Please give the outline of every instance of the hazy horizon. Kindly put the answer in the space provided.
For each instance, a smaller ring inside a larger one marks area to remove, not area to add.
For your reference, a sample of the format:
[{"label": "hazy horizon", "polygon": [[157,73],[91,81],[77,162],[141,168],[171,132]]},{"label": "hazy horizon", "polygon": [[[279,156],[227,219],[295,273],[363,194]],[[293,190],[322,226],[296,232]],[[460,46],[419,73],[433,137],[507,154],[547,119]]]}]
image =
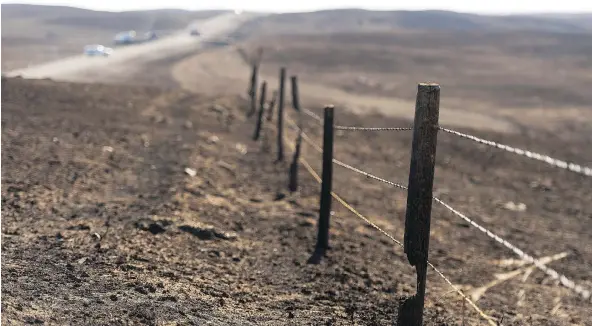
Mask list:
[{"label": "hazy horizon", "polygon": [[463,0],[451,0],[447,2],[447,6],[442,6],[442,1],[425,0],[420,3],[405,3],[393,6],[382,0],[341,0],[307,0],[297,3],[279,4],[274,1],[263,0],[246,3],[239,0],[218,0],[218,6],[206,6],[194,3],[189,5],[187,1],[177,0],[164,1],[152,0],[143,1],[137,0],[120,1],[108,0],[97,2],[91,2],[80,0],[53,1],[49,0],[33,0],[24,2],[12,1],[3,1],[2,4],[24,4],[74,7],[93,10],[106,11],[120,11],[166,9],[205,10],[232,10],[239,9],[247,11],[266,12],[305,12],[322,10],[343,9],[388,10],[442,10],[469,13],[497,15],[510,14],[565,14],[592,13],[592,2],[585,2],[577,0],[567,0],[560,2],[541,3],[540,1],[524,0],[519,2],[501,1],[490,3],[486,3]]}]

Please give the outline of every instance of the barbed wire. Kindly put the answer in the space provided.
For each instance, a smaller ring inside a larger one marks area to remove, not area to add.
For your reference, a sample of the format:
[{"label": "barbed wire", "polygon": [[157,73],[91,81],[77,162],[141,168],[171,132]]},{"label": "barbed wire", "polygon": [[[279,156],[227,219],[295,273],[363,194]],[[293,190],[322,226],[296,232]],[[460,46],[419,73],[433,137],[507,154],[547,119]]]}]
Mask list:
[{"label": "barbed wire", "polygon": [[[332,127],[336,130],[360,131],[407,131],[414,129],[411,127],[367,127],[347,126],[335,125]],[[322,124],[324,120],[320,116],[308,109],[302,107],[302,112],[308,115]]]},{"label": "barbed wire", "polygon": [[518,155],[525,156],[532,159],[544,162],[550,165],[588,176],[592,176],[592,168],[587,167],[572,163],[570,163],[541,154],[536,153],[526,150],[509,146],[492,141],[486,140],[481,138],[442,127],[439,127],[439,130],[467,139],[486,145],[504,150]]},{"label": "barbed wire", "polygon": [[[578,294],[587,301],[591,298],[591,292],[568,278],[564,275],[559,273],[553,269],[548,267],[537,259],[525,252],[506,240],[502,238],[455,209],[439,198],[432,196],[433,200],[443,206],[457,216],[461,218],[488,236],[509,249],[525,261],[531,263],[553,279],[559,281],[562,285]],[[333,158],[334,163],[352,171],[363,175],[368,178],[376,180],[402,190],[407,190],[408,187],[379,177],[337,160]],[[315,143],[306,133],[302,132],[303,139],[314,148],[322,153],[322,148]]]}]

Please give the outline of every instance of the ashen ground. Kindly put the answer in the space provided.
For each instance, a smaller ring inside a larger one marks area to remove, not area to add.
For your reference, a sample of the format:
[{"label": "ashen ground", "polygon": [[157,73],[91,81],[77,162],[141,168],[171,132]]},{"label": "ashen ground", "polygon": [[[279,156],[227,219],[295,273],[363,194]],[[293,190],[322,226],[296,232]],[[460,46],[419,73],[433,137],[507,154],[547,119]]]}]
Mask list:
[{"label": "ashen ground", "polygon": [[[285,191],[287,164],[274,164],[273,131],[265,129],[272,151],[252,141],[253,123],[244,117],[245,102],[235,97],[210,97],[189,92],[155,88],[75,84],[7,79],[2,82],[2,233],[2,320],[6,325],[28,323],[93,325],[142,324],[162,325],[211,323],[232,325],[337,324],[386,324],[394,319],[399,298],[414,293],[414,275],[400,248],[334,203],[335,214],[332,221],[332,249],[322,265],[305,264],[314,245],[319,186],[301,169],[301,192],[292,195]],[[589,242],[592,201],[589,179],[440,134],[435,189],[439,196],[537,257],[569,250],[570,257],[550,265],[589,288],[592,253]],[[491,288],[477,303],[488,313],[510,325],[591,325],[588,302],[584,302],[536,271],[524,281],[517,278]],[[467,292],[494,279],[494,274],[510,270],[490,264],[492,259],[509,258],[512,254],[436,205],[434,209],[431,260]],[[335,157],[392,180],[406,183],[410,133],[351,134],[337,133]],[[335,167],[335,190],[390,233],[401,239],[406,195]],[[582,163],[591,161],[590,153],[580,151],[591,140],[573,136],[591,134],[576,124],[567,141],[544,133],[521,136],[477,133],[482,136],[555,154]],[[458,325],[464,317],[469,324],[480,324],[475,314],[438,278],[430,272],[426,319],[428,325]],[[357,117],[338,111],[338,124],[399,125],[405,122],[380,116]],[[509,200],[526,203],[526,212],[511,212],[500,207]],[[319,172],[320,158],[308,147],[303,154]],[[308,120],[306,127],[312,137],[320,141],[320,129]],[[212,109],[214,103],[227,108],[224,116]],[[183,170],[188,167],[196,170],[193,178]]]}]

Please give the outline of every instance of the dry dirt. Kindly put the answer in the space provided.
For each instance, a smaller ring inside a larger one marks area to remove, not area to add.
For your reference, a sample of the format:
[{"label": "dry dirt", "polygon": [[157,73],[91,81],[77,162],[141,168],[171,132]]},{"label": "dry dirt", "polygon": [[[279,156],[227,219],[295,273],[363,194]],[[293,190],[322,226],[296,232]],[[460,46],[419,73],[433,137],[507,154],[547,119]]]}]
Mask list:
[{"label": "dry dirt", "polygon": [[[244,119],[245,102],[233,96],[211,97],[190,92],[151,88],[76,84],[10,79],[2,81],[2,261],[3,323],[86,324],[218,324],[307,324],[366,325],[390,323],[395,316],[399,298],[413,293],[414,274],[398,246],[335,204],[329,257],[319,266],[305,264],[314,245],[319,186],[302,169],[301,190],[295,194],[286,193],[287,164],[274,164],[275,153],[266,153],[263,145],[250,141],[254,122]],[[538,257],[568,251],[570,257],[550,265],[589,288],[592,253],[589,242],[592,211],[589,179],[442,135],[439,142],[436,187],[437,194],[504,237]],[[510,325],[592,325],[586,303],[535,270],[526,281],[514,279],[492,288],[476,303],[488,313]],[[490,260],[512,257],[511,253],[438,207],[434,208],[431,261],[466,291],[482,286],[509,269],[494,266]],[[336,157],[381,176],[406,183],[410,137],[410,133],[337,135]],[[406,195],[335,168],[335,190],[384,229],[401,239]],[[430,272],[426,319],[428,325],[458,325],[463,317],[471,324],[483,324],[436,275]],[[548,134],[515,136],[471,131],[489,138],[552,153],[587,165],[592,161],[590,153],[580,151],[592,140],[566,134],[564,140]],[[397,125],[403,121],[374,114],[361,118],[338,111],[338,124]],[[526,212],[512,212],[500,207],[509,200],[527,204]],[[211,109],[214,103],[225,106],[234,118],[231,122]],[[319,170],[319,157],[308,147],[304,156]],[[313,138],[319,139],[319,128],[311,122],[306,127]],[[573,134],[591,135],[590,131],[574,125]],[[188,167],[196,170],[193,178],[184,171]],[[274,136],[268,125],[267,138]]]},{"label": "dry dirt", "polygon": [[[172,74],[182,87],[189,89],[199,89],[209,93],[222,94],[245,93],[244,76],[250,75],[250,68],[244,55],[247,47],[239,46],[232,48],[217,49],[191,56],[175,64],[172,69]],[[344,90],[333,83],[323,83],[316,80],[315,75],[301,69],[288,66],[287,75],[298,75],[301,99],[304,106],[311,107],[319,103],[332,103],[338,106],[360,114],[366,114],[378,112],[387,115],[412,120],[415,102],[408,99],[373,95]],[[441,111],[441,123],[450,126],[462,126],[502,132],[518,132],[518,127],[512,120],[492,112],[480,111],[473,108],[455,107],[443,107]],[[258,78],[266,81],[272,90],[277,90],[279,82],[278,64],[264,62],[262,72]]]},{"label": "dry dirt", "polygon": [[[583,85],[592,83],[592,71],[590,67],[592,34],[577,33],[507,32],[473,31],[388,31],[305,35],[255,36],[243,44],[247,53],[253,53],[258,46],[264,48],[264,62],[262,68],[264,75],[277,78],[279,67],[285,66],[290,74],[297,74],[302,80],[303,87],[321,85],[325,88],[317,93],[327,93],[324,89],[331,88],[335,99],[347,98],[347,103],[364,110],[374,107],[385,113],[400,111],[401,104],[411,108],[415,97],[415,88],[418,82],[439,82],[442,86],[442,114],[452,114],[450,121],[467,120],[467,125],[477,128],[495,125],[497,131],[512,131],[514,123],[555,129],[554,123],[584,118],[592,122],[590,107],[592,96]],[[313,92],[308,89],[303,95]]]},{"label": "dry dirt", "polygon": [[[240,94],[245,94],[249,69],[242,54],[258,45],[252,39],[236,48],[212,50],[193,56],[170,57],[116,79],[117,86],[9,79],[2,79],[2,323],[9,325],[34,324],[59,325],[199,325],[207,323],[226,325],[385,325],[394,321],[400,299],[414,293],[414,272],[399,247],[334,202],[330,253],[321,265],[306,265],[315,243],[319,186],[301,166],[301,189],[293,195],[286,191],[288,162],[275,163],[274,128],[266,122],[264,142],[251,141],[255,121],[245,118],[246,103]],[[549,265],[588,289],[592,288],[592,192],[592,179],[440,133],[438,142],[435,195],[537,258],[567,251],[568,257]],[[488,72],[518,70],[508,81],[514,82],[525,76],[556,91],[549,95],[541,87],[536,94],[553,96],[549,106],[530,105],[532,100],[495,87],[472,98],[448,85],[467,81],[467,75],[455,75],[459,60],[442,87],[442,123],[476,135],[592,167],[592,119],[582,103],[590,98],[583,88],[571,89],[583,102],[558,106],[565,84],[550,79],[540,80],[527,74],[546,66],[536,59],[512,58],[514,65],[528,64],[531,70],[483,65]],[[406,75],[412,67],[397,66],[401,93],[381,95],[375,89],[347,88],[347,77],[367,70],[373,60],[346,60],[349,54],[338,58],[344,65],[340,72],[319,70],[318,61],[306,59],[325,40],[329,49],[339,45],[323,35],[308,42],[274,40],[266,51],[262,78],[277,86],[277,69],[289,55],[288,74],[299,73],[303,105],[314,109],[329,101],[336,103],[338,124],[374,126],[408,126],[412,115],[415,79]],[[589,304],[536,270],[491,287],[476,302],[483,310],[505,325],[592,325]],[[496,259],[515,258],[512,253],[434,203],[430,260],[469,295],[497,278],[498,274],[516,269],[494,265]],[[377,175],[406,185],[412,134],[407,132],[354,134],[338,132],[334,157]],[[335,166],[334,190],[387,232],[402,240],[406,194]],[[436,274],[429,272],[426,325],[486,325]],[[585,65],[578,71],[571,57],[565,64],[569,75],[586,85],[589,77]],[[320,173],[320,156],[306,145],[303,155]],[[306,131],[320,144],[320,128],[314,121],[305,120]],[[387,47],[408,60],[426,49],[406,49]],[[509,202],[524,203],[526,210],[519,213],[503,207]],[[345,50],[351,51],[366,42],[353,38]],[[492,60],[492,48],[504,42],[488,45],[486,60]],[[504,78],[488,80],[503,85]]]}]

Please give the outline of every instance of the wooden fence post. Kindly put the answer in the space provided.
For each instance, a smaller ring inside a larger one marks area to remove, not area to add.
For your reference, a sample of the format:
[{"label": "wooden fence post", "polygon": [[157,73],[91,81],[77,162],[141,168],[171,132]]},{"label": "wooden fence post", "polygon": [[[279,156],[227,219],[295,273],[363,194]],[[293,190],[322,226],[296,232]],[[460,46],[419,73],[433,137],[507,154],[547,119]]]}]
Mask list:
[{"label": "wooden fence post", "polygon": [[297,191],[298,187],[298,163],[300,155],[302,138],[303,127],[302,120],[302,113],[300,109],[298,89],[297,80],[297,76],[292,76],[291,79],[292,101],[293,106],[296,111],[298,111],[298,128],[299,128],[296,142],[296,146],[292,162],[290,166],[289,173],[289,183],[288,185],[289,191],[293,192]]},{"label": "wooden fence post", "polygon": [[331,105],[324,108],[324,121],[323,144],[322,182],[321,189],[320,205],[318,225],[318,233],[316,246],[313,255],[309,258],[308,263],[315,264],[319,264],[329,247],[329,227],[331,208],[332,194],[331,196],[332,188],[333,146],[334,134],[334,107]]},{"label": "wooden fence post", "polygon": [[256,127],[254,136],[253,137],[254,140],[258,140],[260,136],[260,133],[262,125],[263,116],[265,108],[266,89],[267,85],[266,81],[263,81],[261,86],[260,97],[260,101],[259,105],[260,105]]},{"label": "wooden fence post", "polygon": [[436,84],[428,84],[420,83],[418,89],[415,112],[411,158],[405,223],[404,250],[411,265],[416,267],[417,279],[417,292],[413,297],[406,299],[399,309],[398,325],[421,326],[423,321],[423,314],[427,276],[427,266],[429,244],[432,197],[439,115],[440,86]]},{"label": "wooden fence post", "polygon": [[276,90],[274,90],[272,94],[272,97],[269,105],[269,109],[267,117],[267,121],[272,121],[274,108],[277,100],[278,95],[278,91]]},{"label": "wooden fence post", "polygon": [[278,150],[278,154],[277,161],[281,163],[284,159],[283,126],[283,110],[284,106],[285,84],[285,80],[286,70],[284,66],[280,70],[280,83],[278,109],[278,119],[277,123],[278,135],[277,142]]},{"label": "wooden fence post", "polygon": [[297,76],[292,76],[291,79],[292,100],[293,107],[296,111],[300,111],[299,95],[298,88]]},{"label": "wooden fence post", "polygon": [[300,157],[302,137],[302,129],[299,129],[297,138],[295,150],[292,161],[290,165],[289,172],[289,181],[288,188],[290,192],[295,192],[298,188],[298,162]]},{"label": "wooden fence post", "polygon": [[250,110],[247,116],[249,117],[253,115],[256,111],[257,86],[258,64],[253,62],[251,77],[249,93],[250,98],[251,102]]}]

